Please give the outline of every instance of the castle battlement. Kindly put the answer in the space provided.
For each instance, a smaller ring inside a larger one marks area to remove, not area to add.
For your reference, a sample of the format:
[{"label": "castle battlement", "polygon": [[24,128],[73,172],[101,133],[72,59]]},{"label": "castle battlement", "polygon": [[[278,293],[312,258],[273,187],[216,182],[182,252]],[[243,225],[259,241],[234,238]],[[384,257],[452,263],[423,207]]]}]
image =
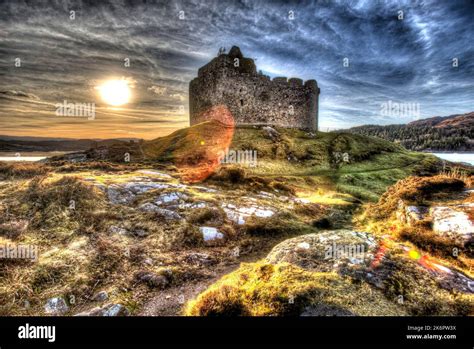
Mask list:
[{"label": "castle battlement", "polygon": [[275,77],[271,79],[257,70],[254,60],[243,56],[239,48],[235,46],[226,54],[221,52],[219,55],[198,70],[198,76],[190,82],[189,90],[190,112],[190,125],[202,122],[200,115],[211,107],[225,104],[232,114],[236,125],[270,125],[317,130],[318,124],[318,102],[320,90],[315,79],[304,81],[299,78]]}]

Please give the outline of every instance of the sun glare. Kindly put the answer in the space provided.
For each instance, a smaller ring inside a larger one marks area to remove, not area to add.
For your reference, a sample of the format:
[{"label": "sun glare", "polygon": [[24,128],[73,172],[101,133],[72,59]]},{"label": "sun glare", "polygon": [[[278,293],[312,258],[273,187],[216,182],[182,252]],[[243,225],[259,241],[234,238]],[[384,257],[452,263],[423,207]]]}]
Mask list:
[{"label": "sun glare", "polygon": [[108,80],[98,87],[100,95],[104,102],[110,105],[115,106],[119,106],[128,103],[131,95],[131,91],[127,81],[123,79],[119,80]]}]

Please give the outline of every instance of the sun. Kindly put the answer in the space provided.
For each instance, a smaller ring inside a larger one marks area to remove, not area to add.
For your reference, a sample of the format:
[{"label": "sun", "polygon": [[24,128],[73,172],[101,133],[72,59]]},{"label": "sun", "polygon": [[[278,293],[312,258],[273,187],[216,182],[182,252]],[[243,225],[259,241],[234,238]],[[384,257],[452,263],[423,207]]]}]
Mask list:
[{"label": "sun", "polygon": [[96,88],[99,90],[100,95],[104,102],[110,105],[115,106],[119,106],[128,103],[130,99],[131,95],[131,90],[127,80],[121,79],[115,79],[106,81],[101,85]]}]

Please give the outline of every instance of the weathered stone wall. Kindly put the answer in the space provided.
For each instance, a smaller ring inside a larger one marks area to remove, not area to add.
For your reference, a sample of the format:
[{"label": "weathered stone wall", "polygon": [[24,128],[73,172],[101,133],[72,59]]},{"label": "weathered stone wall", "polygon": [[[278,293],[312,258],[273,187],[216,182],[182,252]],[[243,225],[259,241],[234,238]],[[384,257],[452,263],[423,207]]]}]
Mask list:
[{"label": "weathered stone wall", "polygon": [[257,73],[254,61],[248,58],[244,58],[238,47],[233,47],[228,54],[221,54],[206,65],[199,69],[197,78],[193,79],[190,84],[189,96],[190,104],[190,125],[204,121],[199,116],[212,106],[225,105],[232,113],[236,125],[255,124],[272,125],[317,130],[318,124],[318,107],[319,89],[315,80],[309,80],[304,83],[301,79],[294,78],[290,79],[278,77],[272,80],[267,76]]}]

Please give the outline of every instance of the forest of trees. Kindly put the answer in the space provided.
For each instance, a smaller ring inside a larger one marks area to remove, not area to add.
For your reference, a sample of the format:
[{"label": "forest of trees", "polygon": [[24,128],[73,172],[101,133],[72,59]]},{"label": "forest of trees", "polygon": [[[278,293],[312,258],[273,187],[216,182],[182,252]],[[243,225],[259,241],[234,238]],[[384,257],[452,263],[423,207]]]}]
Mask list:
[{"label": "forest of trees", "polygon": [[435,127],[431,125],[407,124],[405,125],[390,125],[386,126],[370,125],[355,127],[348,130],[349,132],[363,135],[374,136],[398,143],[410,150],[421,151],[474,151],[474,128],[469,124],[451,126]]}]

